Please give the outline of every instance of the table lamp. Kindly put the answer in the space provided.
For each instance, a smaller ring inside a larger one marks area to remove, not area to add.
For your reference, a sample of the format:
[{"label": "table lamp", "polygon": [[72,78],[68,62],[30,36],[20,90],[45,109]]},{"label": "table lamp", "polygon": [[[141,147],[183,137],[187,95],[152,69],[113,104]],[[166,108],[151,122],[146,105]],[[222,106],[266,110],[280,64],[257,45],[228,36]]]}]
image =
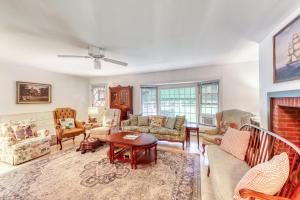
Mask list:
[{"label": "table lamp", "polygon": [[89,123],[97,123],[97,119],[96,119],[95,115],[99,114],[99,108],[97,107],[89,107],[88,110],[89,120],[88,118]]}]

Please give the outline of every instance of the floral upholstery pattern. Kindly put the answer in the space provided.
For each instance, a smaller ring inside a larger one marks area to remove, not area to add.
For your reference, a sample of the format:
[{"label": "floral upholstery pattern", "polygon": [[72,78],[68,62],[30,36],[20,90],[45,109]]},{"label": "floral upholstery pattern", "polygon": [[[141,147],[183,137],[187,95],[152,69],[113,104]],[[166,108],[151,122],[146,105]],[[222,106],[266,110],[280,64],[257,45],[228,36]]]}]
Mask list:
[{"label": "floral upholstery pattern", "polygon": [[151,116],[150,119],[150,126],[153,127],[162,127],[164,124],[166,118],[162,116]]},{"label": "floral upholstery pattern", "polygon": [[36,133],[36,135],[19,141],[14,138],[14,133],[10,123],[6,123],[4,124],[0,124],[0,161],[3,161],[13,165],[17,165],[22,163],[36,158],[46,154],[50,152],[50,137],[48,137],[48,130],[41,130]]},{"label": "floral upholstery pattern", "polygon": [[150,127],[146,126],[124,126],[124,129],[121,130],[126,131],[135,131],[148,133],[150,129]]},{"label": "floral upholstery pattern", "polygon": [[[175,129],[171,129],[164,127],[152,127],[151,125],[149,126],[132,126],[130,122],[130,120],[125,120],[121,122],[121,127],[122,131],[136,131],[141,132],[150,133],[154,135],[160,140],[164,140],[178,142],[184,142],[185,140],[185,127],[182,123],[180,127],[178,127],[178,130],[174,128]],[[157,116],[158,119],[163,119],[163,117],[159,116]],[[153,116],[151,116],[150,119],[156,118]]]}]

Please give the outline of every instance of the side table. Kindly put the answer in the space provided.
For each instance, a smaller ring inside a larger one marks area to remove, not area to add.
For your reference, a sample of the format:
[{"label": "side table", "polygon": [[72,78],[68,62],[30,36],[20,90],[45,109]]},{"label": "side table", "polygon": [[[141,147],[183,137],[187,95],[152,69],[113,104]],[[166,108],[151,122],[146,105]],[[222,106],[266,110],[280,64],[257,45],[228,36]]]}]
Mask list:
[{"label": "side table", "polygon": [[94,128],[100,127],[100,124],[98,123],[86,123],[85,126],[86,131],[86,135],[90,136],[88,135],[90,135],[90,130]]},{"label": "side table", "polygon": [[197,134],[197,138],[198,150],[199,148],[199,125],[195,123],[187,123],[186,125],[185,123],[186,129],[186,142],[190,147],[190,133],[191,131],[195,131]]}]

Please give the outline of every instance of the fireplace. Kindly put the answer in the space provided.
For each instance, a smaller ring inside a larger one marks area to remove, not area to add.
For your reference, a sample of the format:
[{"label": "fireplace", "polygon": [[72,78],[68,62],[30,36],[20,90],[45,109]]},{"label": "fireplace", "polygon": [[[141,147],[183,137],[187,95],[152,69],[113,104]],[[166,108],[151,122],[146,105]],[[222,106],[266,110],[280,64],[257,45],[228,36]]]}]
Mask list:
[{"label": "fireplace", "polygon": [[279,92],[269,96],[270,112],[270,119],[269,117],[270,127],[271,131],[279,135],[293,143],[300,148],[300,95],[298,96],[289,94],[286,92]]}]

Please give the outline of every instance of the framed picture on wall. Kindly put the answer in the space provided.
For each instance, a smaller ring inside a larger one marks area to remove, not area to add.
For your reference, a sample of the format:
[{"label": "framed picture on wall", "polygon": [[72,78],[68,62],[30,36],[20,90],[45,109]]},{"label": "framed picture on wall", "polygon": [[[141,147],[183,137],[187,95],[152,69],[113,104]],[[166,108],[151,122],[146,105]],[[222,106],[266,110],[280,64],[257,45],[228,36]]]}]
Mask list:
[{"label": "framed picture on wall", "polygon": [[288,81],[298,79],[300,79],[300,15],[297,17],[277,33],[273,38],[273,75],[275,83],[280,82]]},{"label": "framed picture on wall", "polygon": [[49,84],[35,83],[25,82],[21,82],[17,81],[16,84],[16,100],[17,104],[42,104],[51,103],[52,101],[52,86]]}]

